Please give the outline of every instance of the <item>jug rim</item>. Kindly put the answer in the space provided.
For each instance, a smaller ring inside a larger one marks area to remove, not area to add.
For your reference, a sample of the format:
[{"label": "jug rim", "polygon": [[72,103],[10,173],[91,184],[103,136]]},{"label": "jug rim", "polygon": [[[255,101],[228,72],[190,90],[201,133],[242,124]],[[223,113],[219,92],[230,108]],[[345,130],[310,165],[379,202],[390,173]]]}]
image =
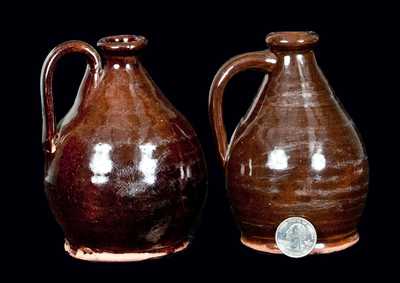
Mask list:
[{"label": "jug rim", "polygon": [[266,42],[271,48],[291,50],[292,49],[306,49],[311,47],[318,43],[319,39],[318,34],[313,31],[282,31],[278,32],[274,32],[270,33],[266,36]]},{"label": "jug rim", "polygon": [[104,51],[112,52],[116,52],[123,51],[121,52],[133,51],[137,51],[143,48],[147,45],[147,40],[145,37],[137,35],[132,35],[125,34],[127,35],[119,35],[107,36],[102,38],[97,42],[97,46]]}]

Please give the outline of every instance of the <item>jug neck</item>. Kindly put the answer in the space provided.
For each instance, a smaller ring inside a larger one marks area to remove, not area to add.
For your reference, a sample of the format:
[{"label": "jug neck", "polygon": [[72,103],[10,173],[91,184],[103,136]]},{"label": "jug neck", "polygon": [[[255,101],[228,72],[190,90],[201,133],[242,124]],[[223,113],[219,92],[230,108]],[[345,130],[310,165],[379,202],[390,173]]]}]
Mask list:
[{"label": "jug neck", "polygon": [[109,55],[105,55],[104,58],[104,69],[115,69],[113,70],[123,69],[130,70],[134,66],[138,64],[139,60],[137,56],[130,55],[122,56]]},{"label": "jug neck", "polygon": [[275,32],[267,35],[266,41],[272,51],[278,58],[277,64],[277,69],[290,69],[313,68],[317,65],[314,53],[313,48],[317,43],[319,39],[318,35],[313,32]]},{"label": "jug neck", "polygon": [[301,79],[313,79],[310,75],[320,73],[314,52],[310,49],[306,50],[279,50],[273,51],[277,58],[276,72],[282,73],[289,75],[297,75]]},{"label": "jug neck", "polygon": [[313,32],[278,32],[269,34],[265,39],[270,48],[277,58],[277,62],[271,77],[270,87],[275,90],[270,92],[270,96],[277,95],[282,95],[287,96],[289,93],[301,95],[308,91],[319,89],[330,89],[323,74],[319,68],[312,48],[318,43],[318,35]]},{"label": "jug neck", "polygon": [[118,35],[116,36],[111,36],[102,38],[98,41],[97,45],[100,49],[105,60],[104,65],[105,69],[115,69],[124,68],[129,69],[129,67],[134,65],[138,63],[137,52],[142,49],[147,45],[147,39],[141,36],[131,35]]}]

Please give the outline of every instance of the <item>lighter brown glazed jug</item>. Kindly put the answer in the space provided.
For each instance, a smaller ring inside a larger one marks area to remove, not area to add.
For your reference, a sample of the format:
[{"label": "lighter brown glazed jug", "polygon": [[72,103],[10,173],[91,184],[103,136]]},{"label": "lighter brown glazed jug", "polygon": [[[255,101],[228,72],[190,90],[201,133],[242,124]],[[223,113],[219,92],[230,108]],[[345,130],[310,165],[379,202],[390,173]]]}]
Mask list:
[{"label": "lighter brown glazed jug", "polygon": [[[195,132],[186,120],[161,93],[137,58],[137,52],[146,45],[146,39],[140,36],[125,35],[102,38],[97,44],[104,57],[104,67],[96,50],[86,43],[79,41],[70,41],[61,44],[51,51],[43,65],[41,80],[43,119],[43,143],[45,155],[45,188],[51,209],[65,233],[65,249],[72,256],[83,260],[100,261],[134,261],[163,256],[185,249],[188,245],[205,199],[206,189],[206,169],[202,151]],[[52,76],[58,59],[68,53],[81,53],[87,57],[88,66],[73,107],[61,121],[56,130],[53,105]]]},{"label": "lighter brown glazed jug", "polygon": [[[276,244],[276,231],[280,223],[290,217],[299,217],[308,221],[314,226],[318,240],[309,253],[326,253],[342,250],[355,244],[359,238],[357,227],[366,199],[368,182],[368,165],[366,153],[353,123],[339,103],[317,63],[312,49],[319,37],[313,32],[278,32],[269,34],[265,39],[271,50],[247,53],[230,59],[216,74],[210,90],[209,111],[213,131],[215,135],[220,159],[225,170],[227,186],[234,215],[241,231],[241,240],[243,244],[256,250],[272,253],[281,253]],[[230,79],[237,73],[249,69],[257,69],[267,73],[259,92],[248,112],[238,125],[228,146],[223,121],[222,101],[225,87]],[[302,235],[293,234],[287,238],[287,244],[292,244],[299,249]]]}]

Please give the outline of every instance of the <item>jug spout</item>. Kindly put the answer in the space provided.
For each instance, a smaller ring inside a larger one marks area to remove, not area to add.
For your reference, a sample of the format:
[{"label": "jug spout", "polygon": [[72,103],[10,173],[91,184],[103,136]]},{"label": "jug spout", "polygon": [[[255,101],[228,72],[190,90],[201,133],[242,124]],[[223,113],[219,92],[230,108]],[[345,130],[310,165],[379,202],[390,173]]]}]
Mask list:
[{"label": "jug spout", "polygon": [[319,40],[319,36],[315,32],[309,31],[288,31],[284,32],[277,32],[269,33],[266,37],[266,41],[267,43],[273,51],[286,50],[308,50],[317,44]]},{"label": "jug spout", "polygon": [[97,45],[102,52],[105,57],[120,57],[133,56],[138,51],[144,48],[147,44],[147,40],[144,36],[130,35],[117,35],[115,36],[110,36],[102,38],[97,42]]},{"label": "jug spout", "polygon": [[265,93],[268,92],[268,100],[272,97],[280,97],[278,102],[288,106],[299,106],[306,107],[319,104],[324,97],[315,95],[314,90],[324,91],[322,93],[330,95],[331,93],[330,87],[323,73],[319,67],[312,48],[318,43],[319,37],[315,32],[275,32],[267,35],[266,41],[270,49],[277,57],[277,62],[267,88],[275,91],[268,91],[266,88],[263,92],[265,98]]},{"label": "jug spout", "polygon": [[144,36],[130,35],[118,35],[114,36],[110,36],[102,38],[97,42],[97,45],[101,51],[104,58],[104,64],[106,69],[113,68],[118,68],[121,66],[130,66],[135,65],[138,61],[137,56],[137,52],[142,49],[147,45],[147,40]]}]

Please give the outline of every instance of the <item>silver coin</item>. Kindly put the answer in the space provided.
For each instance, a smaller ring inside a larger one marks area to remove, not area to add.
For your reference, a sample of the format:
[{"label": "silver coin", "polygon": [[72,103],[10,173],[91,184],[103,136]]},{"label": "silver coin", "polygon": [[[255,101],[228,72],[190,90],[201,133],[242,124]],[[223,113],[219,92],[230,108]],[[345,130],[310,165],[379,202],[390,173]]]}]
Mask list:
[{"label": "silver coin", "polygon": [[282,221],[278,227],[275,234],[275,240],[278,247],[282,253],[290,257],[294,258],[298,258],[303,257],[309,254],[314,248],[316,244],[317,240],[317,236],[316,231],[312,223],[305,219],[301,217],[291,217]]}]

